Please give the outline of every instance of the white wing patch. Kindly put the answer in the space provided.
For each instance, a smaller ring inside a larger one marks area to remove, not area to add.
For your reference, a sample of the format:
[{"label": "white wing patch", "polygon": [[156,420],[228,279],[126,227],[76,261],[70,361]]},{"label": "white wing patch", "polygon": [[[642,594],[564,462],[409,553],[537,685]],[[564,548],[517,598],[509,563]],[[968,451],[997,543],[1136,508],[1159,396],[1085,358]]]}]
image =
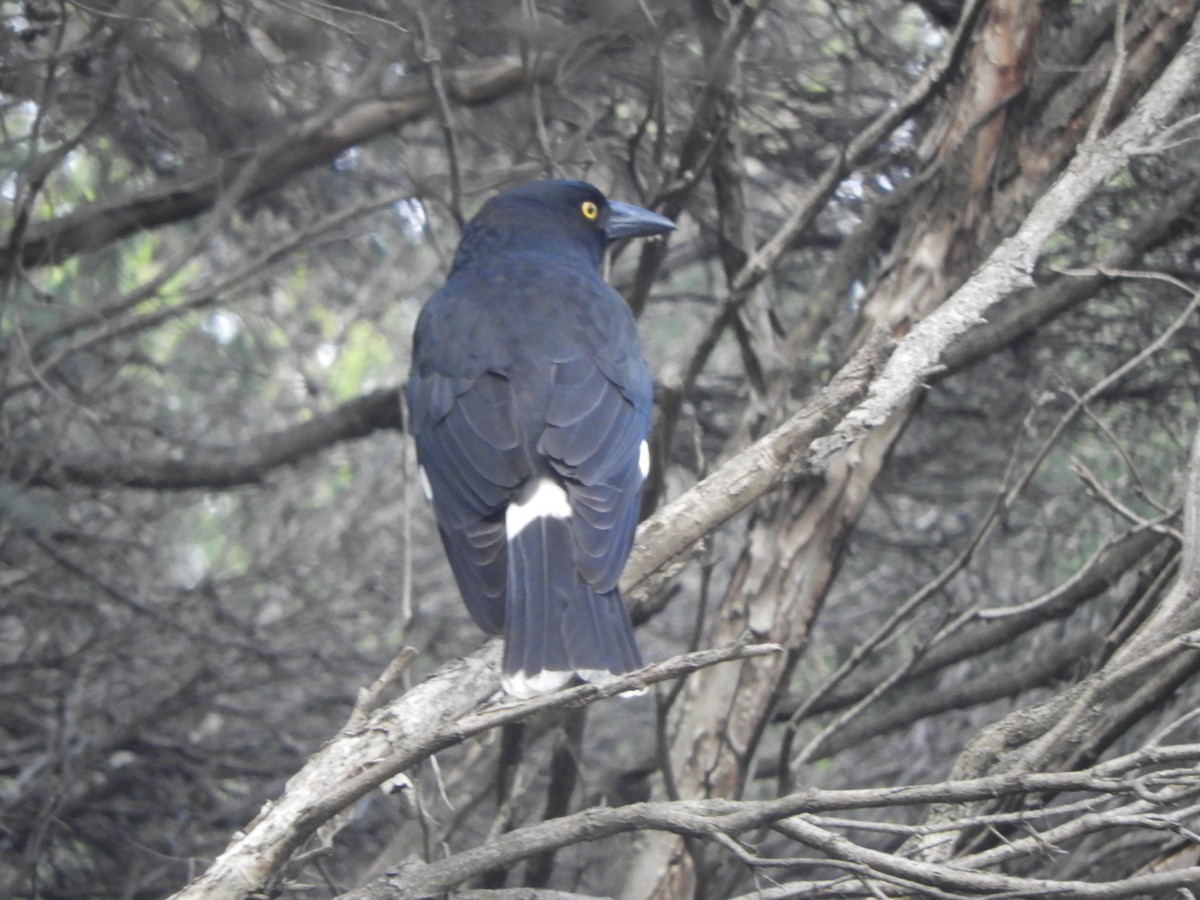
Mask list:
[{"label": "white wing patch", "polygon": [[566,491],[553,481],[547,478],[540,478],[532,495],[523,503],[510,503],[506,510],[505,526],[507,538],[512,539],[535,519],[548,517],[561,519],[570,517],[572,513]]},{"label": "white wing patch", "polygon": [[427,501],[432,502],[433,498],[432,493],[432,487],[425,469],[424,466],[420,466],[419,471],[420,481],[423,493]]},{"label": "white wing patch", "polygon": [[650,471],[651,460],[650,453],[647,441],[643,440],[640,446],[639,457],[639,469],[643,479],[647,477]]}]

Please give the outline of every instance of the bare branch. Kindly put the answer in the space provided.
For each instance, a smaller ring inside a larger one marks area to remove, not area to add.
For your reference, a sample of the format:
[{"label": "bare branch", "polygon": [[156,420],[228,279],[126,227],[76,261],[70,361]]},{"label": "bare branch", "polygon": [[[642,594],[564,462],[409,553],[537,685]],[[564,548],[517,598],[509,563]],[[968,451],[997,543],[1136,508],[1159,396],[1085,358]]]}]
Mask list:
[{"label": "bare branch", "polygon": [[500,640],[493,640],[471,657],[443,666],[437,673],[400,698],[370,714],[357,729],[344,731],[328,743],[290,780],[283,795],[244,830],[202,876],[174,896],[180,900],[213,900],[246,896],[268,881],[317,827],[371,789],[440,750],[497,727],[522,721],[547,710],[582,706],[723,662],[779,652],[777,646],[740,643],[717,649],[686,654],[601,683],[591,683],[523,701],[495,703],[478,712],[472,711],[497,690]]},{"label": "bare branch", "polygon": [[834,435],[817,443],[812,454],[815,464],[825,464],[838,449],[858,440],[904,404],[937,367],[938,358],[957,336],[983,321],[983,312],[1015,290],[1031,285],[1030,274],[1046,242],[1096,188],[1122,169],[1135,152],[1162,128],[1174,108],[1200,76],[1200,28],[1194,23],[1189,39],[1126,119],[1102,140],[1081,146],[1068,168],[1034,206],[1016,233],[1002,243],[980,268],[941,306],[914,326],[893,355],[865,401],[837,429]]},{"label": "bare branch", "polygon": [[622,577],[623,590],[631,588],[681,552],[797,471],[799,456],[817,437],[831,429],[862,393],[890,348],[887,337],[880,332],[835,376],[826,389],[782,425],[729,460],[713,473],[639,527],[637,543]]},{"label": "bare branch", "polygon": [[50,457],[32,453],[14,458],[10,476],[32,485],[49,486],[72,483],[101,487],[126,487],[153,490],[223,489],[260,482],[274,469],[303,462],[318,453],[344,441],[360,439],[381,430],[403,431],[403,422],[399,388],[386,388],[355,398],[330,411],[281,430],[256,437],[241,446],[222,448],[191,448],[186,456],[124,456],[106,459],[96,454]]},{"label": "bare branch", "polygon": [[[26,268],[58,264],[76,254],[95,250],[138,231],[186,219],[210,209],[253,155],[227,159],[215,170],[188,174],[169,185],[153,188],[136,197],[82,207],[58,219],[30,224],[22,240],[19,266]],[[381,134],[437,113],[438,99],[425,77],[416,77],[394,97],[359,101],[315,131],[300,126],[272,157],[270,165],[259,167],[245,186],[244,198],[256,197],[287,182],[298,173],[330,161],[349,148],[366,142]],[[503,57],[442,74],[448,99],[465,106],[485,104],[517,92],[525,82],[527,68],[518,57]],[[7,275],[15,262],[8,249],[0,249],[0,276]],[[552,72],[556,59],[553,53],[543,51],[540,73]]]},{"label": "bare branch", "polygon": [[1192,744],[1140,750],[1081,772],[1000,776],[942,784],[839,791],[807,790],[769,801],[698,800],[637,803],[610,809],[594,809],[512,831],[485,845],[428,864],[406,863],[367,886],[343,895],[341,900],[409,900],[442,892],[484,871],[511,864],[550,849],[633,830],[645,829],[696,835],[734,835],[766,825],[836,858],[856,862],[873,872],[899,875],[918,884],[974,890],[1030,890],[1056,886],[1065,897],[1130,897],[1154,887],[1184,884],[1199,874],[1195,869],[1136,882],[1136,889],[1126,889],[1129,880],[1111,884],[1055,882],[979,873],[955,866],[920,863],[861,847],[816,824],[808,816],[827,811],[924,803],[951,798],[991,797],[1023,792],[1075,790],[1123,794],[1134,792],[1133,781],[1124,776],[1143,765],[1200,759],[1200,747]]}]

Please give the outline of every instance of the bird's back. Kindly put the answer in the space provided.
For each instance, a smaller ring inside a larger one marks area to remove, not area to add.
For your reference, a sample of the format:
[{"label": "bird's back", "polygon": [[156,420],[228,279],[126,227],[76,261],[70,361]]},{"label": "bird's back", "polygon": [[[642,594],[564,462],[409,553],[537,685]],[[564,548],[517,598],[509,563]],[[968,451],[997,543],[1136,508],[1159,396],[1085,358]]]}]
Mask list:
[{"label": "bird's back", "polygon": [[[552,392],[554,367],[588,359],[648,421],[652,395],[651,376],[640,350],[634,319],[624,299],[591,268],[541,252],[503,254],[501,265],[458,267],[422,309],[415,332],[413,369],[416,385],[410,378],[410,390],[421,390],[424,381],[443,379],[460,393],[487,372],[504,377],[517,395],[514,407],[530,449],[535,447],[545,426],[544,413]],[[447,411],[445,402],[409,404],[436,418]],[[419,433],[434,422],[413,422],[414,433]]]},{"label": "bird's back", "polygon": [[508,691],[521,697],[554,689],[576,674],[593,679],[638,668],[641,660],[617,583],[631,548],[646,469],[652,386],[630,309],[599,273],[605,245],[615,237],[662,232],[673,225],[648,211],[609,202],[593,187],[579,182],[546,182],[519,188],[491,200],[467,228],[446,284],[429,299],[418,320],[407,397],[419,460],[451,566],[472,617],[485,631],[505,633],[504,682]]}]

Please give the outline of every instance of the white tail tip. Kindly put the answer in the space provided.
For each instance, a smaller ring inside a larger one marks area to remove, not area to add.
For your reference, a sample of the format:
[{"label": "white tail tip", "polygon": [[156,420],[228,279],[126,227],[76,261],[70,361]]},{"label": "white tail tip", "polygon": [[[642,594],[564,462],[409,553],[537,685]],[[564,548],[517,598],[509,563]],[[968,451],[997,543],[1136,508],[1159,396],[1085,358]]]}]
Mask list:
[{"label": "white tail tip", "polygon": [[528,675],[522,671],[502,676],[502,687],[509,694],[520,699],[525,699],[537,696],[557,690],[566,685],[575,674],[570,671],[544,670],[533,675]]}]

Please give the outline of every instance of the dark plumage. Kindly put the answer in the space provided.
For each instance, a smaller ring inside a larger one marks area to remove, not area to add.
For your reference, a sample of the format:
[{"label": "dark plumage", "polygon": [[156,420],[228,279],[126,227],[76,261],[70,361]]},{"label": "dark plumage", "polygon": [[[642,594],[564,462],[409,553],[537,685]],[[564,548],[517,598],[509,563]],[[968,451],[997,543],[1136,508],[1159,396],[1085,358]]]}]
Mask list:
[{"label": "dark plumage", "polygon": [[407,394],[411,431],[451,567],[473,619],[485,632],[505,634],[504,687],[517,697],[558,689],[575,673],[590,680],[639,668],[641,659],[617,585],[632,544],[648,457],[645,444],[651,416],[652,386],[630,309],[600,274],[606,248],[613,240],[673,230],[672,222],[640,208],[607,200],[595,187],[579,181],[544,181],[521,186],[490,199],[465,229],[447,282],[426,303],[417,322]]}]

